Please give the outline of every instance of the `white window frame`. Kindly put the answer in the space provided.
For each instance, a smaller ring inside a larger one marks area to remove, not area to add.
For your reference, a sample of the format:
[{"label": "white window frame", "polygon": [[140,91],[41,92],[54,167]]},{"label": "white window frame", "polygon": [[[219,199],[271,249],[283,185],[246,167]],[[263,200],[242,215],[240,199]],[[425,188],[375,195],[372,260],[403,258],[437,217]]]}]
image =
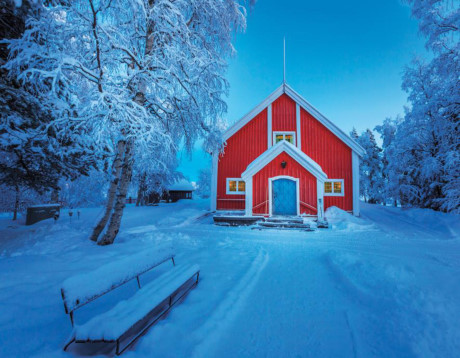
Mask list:
[{"label": "white window frame", "polygon": [[296,146],[296,132],[294,131],[274,131],[273,134],[272,138],[273,142],[272,141],[273,145],[276,145],[276,135],[283,135],[283,140],[286,140],[284,139],[286,135],[292,135],[293,139],[293,145]]},{"label": "white window frame", "polygon": [[324,189],[324,196],[333,196],[342,197],[346,194],[344,194],[345,190],[344,183],[344,179],[328,179],[326,180],[325,179],[323,186],[325,186],[325,183],[327,182],[331,182],[332,184],[332,192],[334,189],[334,182],[341,182],[341,193],[333,193],[335,192],[330,193],[326,193],[325,188]]},{"label": "white window frame", "polygon": [[[226,194],[231,195],[245,195],[246,193],[246,191],[242,192],[243,191],[238,191],[232,192],[234,191],[229,191],[229,181],[235,181],[239,182],[240,181],[245,182],[245,190],[246,188],[246,182],[241,178],[226,178]],[[238,182],[237,184],[237,190],[238,188]]]}]

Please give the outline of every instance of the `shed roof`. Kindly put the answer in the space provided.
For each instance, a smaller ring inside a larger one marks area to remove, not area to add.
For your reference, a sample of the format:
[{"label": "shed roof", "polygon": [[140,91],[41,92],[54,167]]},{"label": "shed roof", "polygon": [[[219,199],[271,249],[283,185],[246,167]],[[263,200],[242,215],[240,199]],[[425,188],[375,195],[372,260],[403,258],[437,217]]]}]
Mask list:
[{"label": "shed roof", "polygon": [[174,183],[168,186],[167,185],[167,190],[170,191],[194,191],[195,189],[195,187],[188,181],[184,179],[180,179]]}]

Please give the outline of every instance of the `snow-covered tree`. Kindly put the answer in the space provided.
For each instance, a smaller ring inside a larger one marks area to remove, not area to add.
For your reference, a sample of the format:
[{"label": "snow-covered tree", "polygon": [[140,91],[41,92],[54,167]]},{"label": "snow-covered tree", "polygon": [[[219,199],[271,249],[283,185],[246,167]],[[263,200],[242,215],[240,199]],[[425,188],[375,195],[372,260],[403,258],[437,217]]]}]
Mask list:
[{"label": "snow-covered tree", "polygon": [[49,198],[48,193],[41,194],[30,188],[26,187],[18,186],[18,191],[14,190],[11,190],[11,186],[0,184],[0,212],[4,212],[13,213],[13,220],[17,219],[19,213],[24,213],[29,205],[33,205],[40,204],[44,202]]},{"label": "snow-covered tree", "polygon": [[395,139],[396,131],[398,123],[402,121],[399,115],[396,119],[388,118],[384,120],[383,124],[376,126],[374,130],[379,133],[382,140],[382,168],[383,190],[383,200],[385,204],[389,203],[391,200],[396,207],[399,196],[399,182],[397,174],[394,170],[394,167],[389,165],[391,160],[393,163],[394,155],[394,148],[393,144]]},{"label": "snow-covered tree", "polygon": [[357,141],[359,137],[358,133],[355,127],[354,126],[351,132],[350,131],[350,136],[355,140]]},{"label": "snow-covered tree", "polygon": [[[369,128],[357,138],[358,143],[365,149],[365,153],[360,162],[360,195],[364,198],[366,202],[373,203],[379,203],[383,201],[382,157],[381,153],[382,149],[377,144],[373,133]],[[352,131],[351,135],[354,135]]]},{"label": "snow-covered tree", "polygon": [[[140,151],[135,155],[136,159],[133,170],[133,183],[136,188],[137,198],[136,204],[137,206],[146,204],[147,200],[151,194],[156,194],[160,197],[168,184],[170,184],[182,177],[176,170],[178,163],[178,161],[174,151],[161,151],[157,153],[145,152]],[[152,162],[148,157],[154,155],[157,157],[164,157],[161,161]]]},{"label": "snow-covered tree", "polygon": [[201,169],[199,173],[199,177],[197,183],[197,190],[196,192],[200,197],[205,198],[209,198],[211,194],[211,182],[212,174],[211,169],[212,168],[208,167],[207,168]]},{"label": "snow-covered tree", "polygon": [[[231,43],[232,33],[245,28],[245,5],[236,0],[76,0],[71,2],[61,1],[44,2],[39,15],[31,17],[26,21],[27,29],[21,39],[9,41],[10,58],[6,67],[17,79],[54,105],[52,128],[58,133],[75,133],[84,128],[88,136],[80,136],[78,141],[85,143],[87,139],[96,140],[101,148],[110,148],[112,155],[111,183],[108,190],[106,211],[93,233],[92,239],[103,245],[112,243],[118,232],[137,152],[152,153],[147,159],[160,166],[164,156],[155,156],[163,151],[174,152],[181,141],[190,149],[198,138],[203,137],[212,148],[220,145],[221,138],[214,126],[227,107],[222,98],[227,92],[228,84],[223,75],[226,68],[225,57],[234,53]],[[106,233],[100,236],[108,222]]]},{"label": "snow-covered tree", "polygon": [[433,57],[428,63],[417,58],[405,71],[403,79],[403,89],[408,93],[411,106],[406,111],[404,119],[397,125],[394,139],[387,149],[388,167],[398,182],[401,204],[418,206],[447,211],[460,211],[460,130],[459,126],[460,100],[459,82],[460,74],[460,49],[459,40],[460,8],[458,0],[406,0],[412,6],[412,13],[420,22],[420,32],[427,38],[426,47],[433,52]]},{"label": "snow-covered tree", "polygon": [[[65,133],[57,134],[49,125],[53,119],[53,103],[48,103],[28,85],[23,85],[13,77],[9,76],[6,68],[0,67],[0,182],[15,192],[16,203],[22,202],[21,195],[32,192],[26,188],[43,194],[49,190],[58,190],[58,183],[61,177],[74,178],[82,174],[86,174],[95,163],[91,148],[82,146]],[[39,6],[33,1],[24,1],[21,7],[17,7],[12,1],[0,0],[1,10],[0,15],[0,38],[5,39],[20,38],[25,30],[25,21],[29,15],[39,16]],[[8,48],[3,42],[0,46],[0,64],[4,64],[9,54]],[[17,206],[16,204],[14,218],[16,218]]]},{"label": "snow-covered tree", "polygon": [[60,201],[64,207],[76,208],[95,207],[105,204],[106,199],[108,179],[107,174],[102,171],[92,170],[88,175],[81,176],[74,180],[63,180],[59,183],[60,191]]}]

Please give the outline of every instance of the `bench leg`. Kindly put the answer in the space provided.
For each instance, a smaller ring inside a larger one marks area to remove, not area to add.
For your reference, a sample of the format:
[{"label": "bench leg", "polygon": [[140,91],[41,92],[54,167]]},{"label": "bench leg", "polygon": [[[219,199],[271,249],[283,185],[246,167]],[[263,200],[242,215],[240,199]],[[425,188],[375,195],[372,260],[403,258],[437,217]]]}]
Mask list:
[{"label": "bench leg", "polygon": [[69,346],[74,342],[75,342],[75,337],[74,337],[64,346],[63,350],[66,351]]}]

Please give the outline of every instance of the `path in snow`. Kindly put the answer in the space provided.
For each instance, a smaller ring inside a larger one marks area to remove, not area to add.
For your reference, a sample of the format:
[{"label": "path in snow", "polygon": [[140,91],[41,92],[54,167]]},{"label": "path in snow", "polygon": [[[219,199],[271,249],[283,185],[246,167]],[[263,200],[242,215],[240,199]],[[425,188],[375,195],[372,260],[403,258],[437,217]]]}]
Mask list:
[{"label": "path in snow", "polygon": [[[142,208],[128,207],[116,245],[100,248],[86,240],[99,208],[82,210],[82,222],[60,221],[55,225],[50,222],[40,223],[32,229],[0,227],[0,356],[30,357],[34,355],[50,357],[67,356],[59,350],[70,332],[70,325],[63,311],[59,290],[62,280],[81,271],[90,271],[106,261],[113,261],[167,241],[176,246],[178,263],[198,263],[201,268],[200,283],[179,306],[141,338],[133,348],[125,353],[125,357],[320,357],[458,357],[460,350],[460,289],[457,281],[460,276],[460,244],[456,217],[427,211],[407,211],[364,204],[363,219],[350,218],[339,213],[333,220],[334,229],[308,233],[302,232],[255,231],[245,227],[219,227],[212,225],[211,217],[203,216],[206,203],[201,201],[186,201],[173,204]],[[107,298],[103,304],[111,305],[121,299],[129,297],[136,288],[134,284]],[[102,310],[102,304],[89,305],[75,318],[82,321]]]}]

